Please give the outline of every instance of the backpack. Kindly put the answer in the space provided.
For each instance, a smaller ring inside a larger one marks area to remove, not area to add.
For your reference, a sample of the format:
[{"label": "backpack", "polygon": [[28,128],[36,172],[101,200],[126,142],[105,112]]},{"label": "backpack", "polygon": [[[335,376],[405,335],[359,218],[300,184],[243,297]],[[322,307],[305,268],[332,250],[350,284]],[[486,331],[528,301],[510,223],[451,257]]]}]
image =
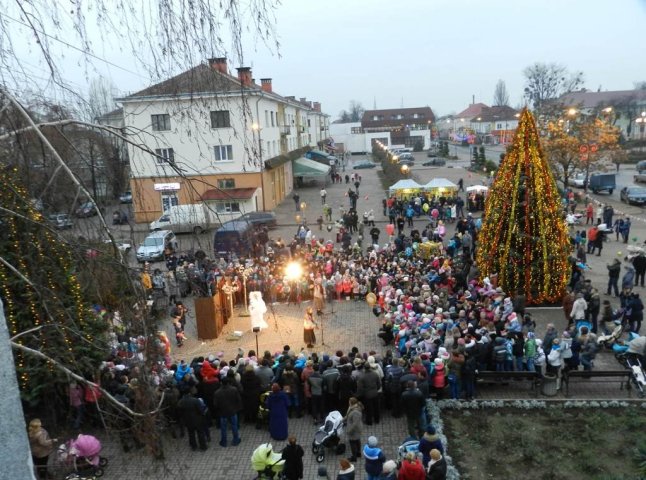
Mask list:
[{"label": "backpack", "polygon": [[396,366],[391,366],[388,370],[386,377],[386,385],[389,392],[394,393],[399,393],[401,390],[401,378],[404,374],[402,367]]},{"label": "backpack", "polygon": [[154,275],[152,278],[152,282],[154,290],[155,289],[163,289],[165,288],[164,281],[163,277],[160,275]]}]

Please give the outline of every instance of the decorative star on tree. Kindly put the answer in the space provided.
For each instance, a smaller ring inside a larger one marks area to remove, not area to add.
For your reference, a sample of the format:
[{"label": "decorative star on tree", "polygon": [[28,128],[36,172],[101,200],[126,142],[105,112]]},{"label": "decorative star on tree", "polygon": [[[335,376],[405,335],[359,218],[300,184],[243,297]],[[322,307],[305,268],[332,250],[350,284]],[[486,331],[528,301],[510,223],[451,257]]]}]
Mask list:
[{"label": "decorative star on tree", "polygon": [[482,277],[497,274],[499,285],[509,294],[523,293],[529,304],[561,300],[569,274],[568,256],[569,244],[568,230],[564,219],[559,195],[554,178],[542,150],[533,116],[528,110],[524,109],[510,150],[501,164],[487,198],[482,229],[479,236],[477,260]]}]

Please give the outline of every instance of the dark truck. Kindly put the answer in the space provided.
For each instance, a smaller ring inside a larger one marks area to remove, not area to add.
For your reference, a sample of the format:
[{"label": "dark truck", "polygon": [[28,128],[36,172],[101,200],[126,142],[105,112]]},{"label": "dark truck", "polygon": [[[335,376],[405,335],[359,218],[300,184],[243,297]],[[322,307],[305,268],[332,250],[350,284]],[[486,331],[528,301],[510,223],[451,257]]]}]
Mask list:
[{"label": "dark truck", "polygon": [[616,174],[595,173],[595,174],[590,175],[588,187],[593,193],[598,193],[602,191],[606,191],[611,195],[616,187]]}]

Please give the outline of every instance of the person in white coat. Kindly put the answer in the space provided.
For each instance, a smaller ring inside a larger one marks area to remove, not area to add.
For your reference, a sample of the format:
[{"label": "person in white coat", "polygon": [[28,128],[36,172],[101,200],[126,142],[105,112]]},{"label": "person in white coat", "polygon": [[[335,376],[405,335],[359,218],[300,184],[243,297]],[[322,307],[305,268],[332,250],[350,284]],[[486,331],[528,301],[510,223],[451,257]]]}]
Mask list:
[{"label": "person in white coat", "polygon": [[576,298],[573,304],[570,316],[571,318],[571,322],[575,323],[580,320],[585,320],[585,313],[587,309],[587,304],[582,293],[577,293]]},{"label": "person in white coat", "polygon": [[264,315],[267,311],[267,308],[262,296],[261,292],[257,291],[253,291],[249,293],[249,309],[250,317],[252,325],[252,329],[257,328],[264,329],[268,327],[267,323],[264,319]]}]

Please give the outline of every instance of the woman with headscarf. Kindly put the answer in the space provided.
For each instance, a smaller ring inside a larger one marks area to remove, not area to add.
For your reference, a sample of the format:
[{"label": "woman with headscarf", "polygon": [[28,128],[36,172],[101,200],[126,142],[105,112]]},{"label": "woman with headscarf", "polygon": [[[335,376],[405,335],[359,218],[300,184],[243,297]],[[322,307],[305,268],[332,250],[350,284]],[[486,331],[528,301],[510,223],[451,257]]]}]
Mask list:
[{"label": "woman with headscarf", "polygon": [[287,480],[299,480],[303,478],[303,462],[304,450],[296,441],[296,437],[290,435],[287,446],[282,450],[282,459],[286,461],[283,470],[283,477]]},{"label": "woman with headscarf", "polygon": [[288,436],[288,411],[290,402],[287,394],[283,392],[279,384],[274,383],[271,388],[271,394],[266,399],[266,406],[269,410],[269,429],[271,437],[275,440],[285,440]]},{"label": "woman with headscarf", "polygon": [[49,456],[52,452],[58,439],[51,439],[48,433],[42,426],[41,419],[34,419],[29,423],[28,434],[33,463],[35,465],[38,478],[43,479],[50,478],[47,467]]}]

